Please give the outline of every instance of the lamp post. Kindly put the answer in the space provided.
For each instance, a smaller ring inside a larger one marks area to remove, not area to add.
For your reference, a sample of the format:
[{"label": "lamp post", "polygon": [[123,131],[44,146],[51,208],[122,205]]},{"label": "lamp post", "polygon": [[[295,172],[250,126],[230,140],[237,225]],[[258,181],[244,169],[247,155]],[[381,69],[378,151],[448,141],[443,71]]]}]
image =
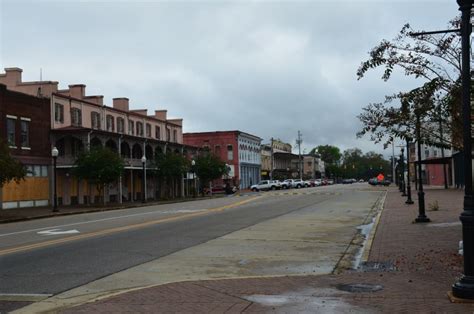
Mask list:
[{"label": "lamp post", "polygon": [[52,148],[51,154],[53,158],[53,192],[54,190],[53,197],[53,212],[57,212],[59,211],[57,201],[57,158],[59,154],[59,152],[57,148],[55,147]]},{"label": "lamp post", "polygon": [[420,129],[421,125],[420,118],[420,113],[417,111],[415,111],[416,119],[416,135],[417,139],[418,173],[418,196],[419,214],[415,221],[417,223],[421,223],[430,222],[430,219],[426,216],[425,211],[425,203],[423,187],[422,179],[421,158],[421,140]]},{"label": "lamp post", "polygon": [[471,31],[470,15],[473,4],[473,0],[456,0],[462,13],[461,18],[462,67],[461,79],[462,83],[462,102],[463,124],[463,142],[464,164],[464,192],[465,192],[463,205],[464,209],[460,216],[462,224],[463,247],[464,269],[464,273],[461,279],[453,285],[452,290],[453,295],[459,298],[474,299],[474,202],[472,186],[472,165],[471,122],[470,87],[471,82],[470,73],[470,43],[469,43]]},{"label": "lamp post", "polygon": [[411,197],[411,188],[410,167],[409,163],[410,159],[410,155],[409,153],[410,145],[410,139],[408,138],[406,138],[406,150],[407,170],[407,176],[406,189],[407,199],[405,203],[408,204],[412,204],[414,203]]},{"label": "lamp post", "polygon": [[195,199],[196,195],[196,191],[197,189],[196,184],[195,167],[196,163],[194,159],[191,162],[191,166],[192,166],[191,168],[193,176],[194,186],[193,196]]},{"label": "lamp post", "polygon": [[141,159],[142,165],[142,171],[143,169],[142,178],[142,203],[146,203],[146,163],[147,159],[145,155],[143,155]]},{"label": "lamp post", "polygon": [[407,196],[405,189],[406,185],[405,184],[405,178],[404,173],[405,169],[404,162],[404,149],[402,146],[401,149],[400,159],[401,165],[401,188],[402,196]]}]

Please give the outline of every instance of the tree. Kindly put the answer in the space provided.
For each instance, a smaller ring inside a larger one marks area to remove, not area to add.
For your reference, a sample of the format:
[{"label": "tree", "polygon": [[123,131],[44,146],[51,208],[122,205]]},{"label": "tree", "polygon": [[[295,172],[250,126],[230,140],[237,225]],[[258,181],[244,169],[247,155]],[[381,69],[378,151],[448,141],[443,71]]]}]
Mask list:
[{"label": "tree", "polygon": [[[368,71],[379,67],[384,67],[382,78],[385,82],[391,77],[393,70],[397,67],[404,71],[405,75],[417,78],[424,78],[426,82],[436,79],[443,83],[440,87],[447,92],[451,91],[453,85],[459,85],[459,78],[461,71],[461,43],[460,36],[455,33],[434,34],[418,36],[413,36],[414,31],[408,22],[402,28],[398,35],[391,41],[383,40],[371,50],[369,59],[361,63],[357,71],[358,80],[362,78]],[[460,28],[460,18],[458,17],[448,22],[448,29],[452,30]]]},{"label": "tree", "polygon": [[122,158],[117,153],[113,152],[107,148],[97,147],[89,151],[82,153],[75,162],[75,168],[73,168],[73,174],[80,179],[88,180],[89,185],[89,189],[91,189],[91,185],[95,185],[99,196],[102,196],[104,204],[105,204],[104,190],[105,186],[118,180],[124,169],[124,163]]},{"label": "tree", "polygon": [[26,170],[22,164],[18,161],[13,158],[10,154],[10,150],[6,143],[0,139],[0,189],[6,184],[10,182],[10,181],[14,181],[18,183],[23,180],[26,175]]},{"label": "tree", "polygon": [[155,168],[153,171],[157,176],[161,183],[163,180],[166,191],[163,188],[163,192],[169,197],[175,198],[174,188],[173,188],[176,184],[177,180],[180,180],[185,172],[189,169],[189,161],[182,155],[170,152],[165,154],[157,154],[153,163]]},{"label": "tree", "polygon": [[338,164],[341,158],[341,153],[339,148],[335,146],[329,145],[320,145],[310,150],[310,155],[320,155],[321,160],[323,160],[325,164],[325,171],[327,177],[335,177],[340,175],[340,172],[338,168]]},{"label": "tree", "polygon": [[[460,98],[461,51],[460,36],[455,33],[433,34],[417,36],[413,36],[414,31],[409,24],[405,24],[397,36],[391,41],[383,40],[370,51],[368,60],[362,62],[357,71],[357,78],[362,79],[369,70],[384,67],[382,78],[385,81],[389,80],[395,68],[401,69],[405,75],[423,79],[425,83],[419,90],[430,90],[435,105],[423,113],[424,119],[427,123],[423,123],[424,133],[430,135],[430,139],[426,141],[444,145],[447,138],[441,136],[434,125],[442,124],[445,134],[451,135],[452,143],[446,143],[458,148],[461,141],[459,137],[461,123],[459,118]],[[377,142],[386,139],[385,146],[411,126],[415,121],[406,120],[411,117],[403,114],[403,105],[399,108],[386,106],[395,100],[402,102],[416,94],[412,92],[400,93],[386,97],[385,103],[369,104],[358,118],[364,123],[364,129],[358,134],[372,133],[371,139]],[[458,29],[460,25],[460,19],[456,18],[448,23],[448,30]]]},{"label": "tree", "polygon": [[2,207],[2,189],[4,185],[12,181],[18,183],[23,180],[27,173],[23,165],[18,161],[13,158],[10,154],[10,150],[7,144],[0,139],[0,210]]},{"label": "tree", "polygon": [[361,150],[357,148],[353,148],[344,151],[343,156],[343,162],[341,167],[342,175],[347,178],[366,179],[366,180],[377,175],[379,173],[390,174],[390,162],[384,159],[382,155],[371,151],[365,154],[363,154]]},{"label": "tree", "polygon": [[197,175],[201,184],[201,186],[205,186],[211,182],[212,180],[217,179],[228,173],[228,170],[224,161],[223,161],[218,157],[212,154],[205,154],[198,156],[195,160],[195,166],[194,168]]}]

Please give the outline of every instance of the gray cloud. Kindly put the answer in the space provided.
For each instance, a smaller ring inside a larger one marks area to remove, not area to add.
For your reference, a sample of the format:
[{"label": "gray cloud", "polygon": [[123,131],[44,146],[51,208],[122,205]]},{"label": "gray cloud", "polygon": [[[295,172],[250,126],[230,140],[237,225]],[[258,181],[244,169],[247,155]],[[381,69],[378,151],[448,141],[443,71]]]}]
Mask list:
[{"label": "gray cloud", "polygon": [[167,109],[170,116],[184,118],[184,131],[200,131],[238,129],[258,135],[266,141],[272,136],[294,144],[298,129],[302,131],[306,150],[320,144],[332,144],[344,149],[354,147],[382,152],[382,146],[354,137],[360,126],[356,116],[367,103],[382,101],[384,95],[414,87],[419,83],[400,75],[386,83],[380,80],[380,73],[375,71],[359,82],[354,72],[369,50],[383,38],[392,39],[405,22],[427,29],[440,29],[458,13],[455,1],[375,1],[230,1],[226,2],[208,1],[147,1],[143,2],[79,1],[1,1],[1,65],[23,67],[25,79],[35,80],[39,79],[39,68],[43,68],[44,79],[59,80],[62,87],[74,83],[85,83],[89,94],[103,94],[107,104],[114,97],[129,96],[133,108]]}]

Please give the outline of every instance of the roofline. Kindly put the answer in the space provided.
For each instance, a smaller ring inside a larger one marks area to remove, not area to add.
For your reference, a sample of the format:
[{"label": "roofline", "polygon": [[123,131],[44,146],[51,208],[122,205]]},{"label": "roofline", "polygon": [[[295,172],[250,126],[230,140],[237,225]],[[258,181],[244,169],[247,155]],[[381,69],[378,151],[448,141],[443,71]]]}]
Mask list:
[{"label": "roofline", "polygon": [[[58,97],[85,103],[95,106],[99,108],[103,108],[104,107],[110,110],[115,111],[120,113],[129,114],[136,117],[145,118],[161,122],[163,122],[166,124],[170,124],[178,127],[182,127],[181,125],[171,122],[167,120],[162,120],[155,117],[146,115],[146,116],[140,114],[132,111],[127,111],[108,106],[104,105],[99,105],[95,103],[82,99],[69,96],[58,93],[52,93],[52,95]],[[135,110],[146,110],[144,109],[132,109]]]}]

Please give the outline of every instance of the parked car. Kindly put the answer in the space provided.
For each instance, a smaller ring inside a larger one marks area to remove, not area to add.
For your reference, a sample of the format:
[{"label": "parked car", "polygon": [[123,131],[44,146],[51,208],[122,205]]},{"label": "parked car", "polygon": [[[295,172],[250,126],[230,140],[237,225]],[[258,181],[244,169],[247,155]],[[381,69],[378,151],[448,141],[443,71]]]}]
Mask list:
[{"label": "parked car", "polygon": [[281,188],[283,189],[287,189],[291,188],[291,184],[292,185],[290,181],[286,180],[282,180],[284,181],[280,181]]},{"label": "parked car", "polygon": [[251,186],[250,189],[255,192],[259,191],[274,190],[281,188],[281,186],[278,180],[264,180],[256,184]]},{"label": "parked car", "polygon": [[309,181],[311,180],[304,180],[303,183],[304,183],[304,187],[313,187],[314,185],[314,181],[313,183],[311,182]]},{"label": "parked car", "polygon": [[299,179],[292,179],[292,187],[295,188],[301,188],[305,187],[305,184],[303,180]]},{"label": "parked car", "polygon": [[368,183],[371,185],[375,186],[378,185],[388,186],[392,183],[388,180],[379,180],[376,178],[371,178],[373,179],[369,179]]},{"label": "parked car", "polygon": [[342,182],[342,184],[352,184],[353,182],[353,180],[351,179],[343,179]]},{"label": "parked car", "polygon": [[332,179],[327,179],[329,180],[325,180],[328,186],[329,185],[333,185],[334,184],[334,180]]}]

